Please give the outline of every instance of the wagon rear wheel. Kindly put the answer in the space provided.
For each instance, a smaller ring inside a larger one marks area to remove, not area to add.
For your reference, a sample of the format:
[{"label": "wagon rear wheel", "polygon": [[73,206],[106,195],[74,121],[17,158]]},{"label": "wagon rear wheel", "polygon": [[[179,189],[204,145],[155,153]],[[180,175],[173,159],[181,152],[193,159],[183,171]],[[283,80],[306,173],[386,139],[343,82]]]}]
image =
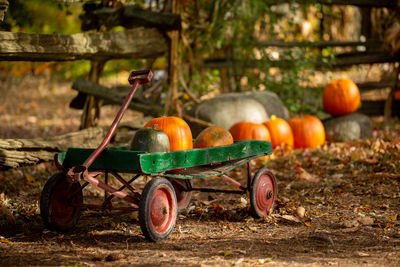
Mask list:
[{"label": "wagon rear wheel", "polygon": [[191,189],[191,180],[185,179],[175,179],[171,178],[169,180],[173,186],[177,200],[177,204],[178,208],[179,211],[183,210],[187,208],[191,200],[192,196],[192,191],[184,191]]},{"label": "wagon rear wheel", "polygon": [[49,229],[63,232],[72,229],[77,223],[81,214],[81,208],[83,201],[82,189],[80,191],[80,183],[75,183],[71,184],[66,181],[65,173],[61,172],[55,174],[49,178],[45,185],[41,194],[40,203],[40,211],[42,219],[46,227]]},{"label": "wagon rear wheel", "polygon": [[142,231],[147,240],[154,242],[160,241],[166,239],[171,233],[175,225],[178,210],[176,196],[172,185],[166,178],[155,178],[146,184],[141,196],[139,206],[139,223]]},{"label": "wagon rear wheel", "polygon": [[257,218],[261,218],[267,215],[272,212],[273,206],[277,196],[277,186],[276,181],[274,176],[270,170],[266,168],[262,168],[257,171],[253,179],[250,190],[250,207],[253,217]]}]

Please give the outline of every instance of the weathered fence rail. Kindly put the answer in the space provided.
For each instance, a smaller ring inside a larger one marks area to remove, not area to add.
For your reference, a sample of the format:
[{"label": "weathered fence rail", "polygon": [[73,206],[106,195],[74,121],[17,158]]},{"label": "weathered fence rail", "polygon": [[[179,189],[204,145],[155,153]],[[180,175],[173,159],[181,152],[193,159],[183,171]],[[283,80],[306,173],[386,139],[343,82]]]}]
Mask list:
[{"label": "weathered fence rail", "polygon": [[[344,53],[336,56],[335,61],[328,62],[318,61],[314,62],[316,68],[340,68],[355,65],[368,64],[387,63],[400,62],[400,57],[391,55],[387,52],[383,51],[374,51],[372,52],[358,52]],[[204,60],[203,67],[208,68],[222,69],[227,68],[235,68],[239,69],[248,68],[257,68],[264,67],[267,65],[271,67],[290,68],[294,63],[293,61],[283,60],[233,60],[225,58],[213,58]]]},{"label": "weathered fence rail", "polygon": [[32,34],[22,33],[0,32],[0,60],[7,61],[60,61],[83,60],[100,60],[130,58],[137,58],[156,57],[164,53],[168,50],[168,45],[166,40],[162,34],[156,29],[136,28],[130,30],[113,32],[93,33],[79,33],[70,35],[54,34]]}]

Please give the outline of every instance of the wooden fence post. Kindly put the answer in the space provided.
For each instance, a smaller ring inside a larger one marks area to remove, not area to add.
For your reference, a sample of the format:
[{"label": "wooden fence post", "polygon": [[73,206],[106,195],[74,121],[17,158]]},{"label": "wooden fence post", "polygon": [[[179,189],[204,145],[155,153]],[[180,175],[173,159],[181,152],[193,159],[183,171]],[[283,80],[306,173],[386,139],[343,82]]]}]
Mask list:
[{"label": "wooden fence post", "polygon": [[[93,96],[87,95],[86,98],[82,113],[80,129],[83,129],[91,127],[96,126],[99,118],[100,118],[100,109],[102,104],[102,100],[97,98]],[[102,60],[98,61],[91,61],[91,66],[89,74],[89,80],[95,83],[98,83],[100,77],[105,65],[106,60]]]},{"label": "wooden fence post", "polygon": [[[371,7],[362,7],[361,9],[360,7],[361,13],[361,35],[363,35],[364,36],[366,40],[368,40],[372,38],[372,31],[371,12]],[[368,47],[367,48],[368,50]]]},{"label": "wooden fence post", "polygon": [[392,114],[392,107],[394,98],[394,94],[397,89],[399,83],[400,67],[400,63],[397,68],[395,79],[395,83],[393,87],[391,89],[387,97],[385,102],[384,113],[384,121],[386,122],[391,118]]},{"label": "wooden fence post", "polygon": [[[169,85],[169,89],[166,101],[164,108],[164,115],[167,115],[171,105],[179,117],[182,117],[182,109],[181,104],[178,98],[178,87],[179,55],[179,35],[180,35],[178,30],[174,30],[169,33],[170,39],[169,62],[168,67]],[[171,14],[180,14],[181,10],[181,6],[180,1],[176,0],[172,0],[172,10]]]},{"label": "wooden fence post", "polygon": [[0,21],[3,21],[8,8],[9,3],[8,0],[0,0]]}]

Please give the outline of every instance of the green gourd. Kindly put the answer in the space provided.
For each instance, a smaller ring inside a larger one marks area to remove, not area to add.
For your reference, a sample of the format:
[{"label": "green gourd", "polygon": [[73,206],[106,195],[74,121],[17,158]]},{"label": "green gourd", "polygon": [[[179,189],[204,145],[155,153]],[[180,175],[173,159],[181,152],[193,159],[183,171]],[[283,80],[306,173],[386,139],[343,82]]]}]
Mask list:
[{"label": "green gourd", "polygon": [[166,133],[160,130],[156,129],[152,127],[150,128],[142,128],[137,131],[134,136],[129,145],[129,149],[135,151],[158,152],[169,152],[170,148],[170,145],[168,137]]}]

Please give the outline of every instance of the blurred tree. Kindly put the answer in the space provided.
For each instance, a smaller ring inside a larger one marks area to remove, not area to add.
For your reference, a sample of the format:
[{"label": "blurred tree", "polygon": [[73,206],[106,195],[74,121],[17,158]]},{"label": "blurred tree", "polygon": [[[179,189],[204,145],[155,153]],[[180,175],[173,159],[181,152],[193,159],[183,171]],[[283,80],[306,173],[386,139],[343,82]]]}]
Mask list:
[{"label": "blurred tree", "polygon": [[81,4],[77,3],[71,4],[48,0],[13,0],[9,2],[9,9],[5,21],[9,30],[14,31],[20,31],[30,33],[63,33],[68,34],[80,32],[80,25],[78,17],[81,10]]}]

